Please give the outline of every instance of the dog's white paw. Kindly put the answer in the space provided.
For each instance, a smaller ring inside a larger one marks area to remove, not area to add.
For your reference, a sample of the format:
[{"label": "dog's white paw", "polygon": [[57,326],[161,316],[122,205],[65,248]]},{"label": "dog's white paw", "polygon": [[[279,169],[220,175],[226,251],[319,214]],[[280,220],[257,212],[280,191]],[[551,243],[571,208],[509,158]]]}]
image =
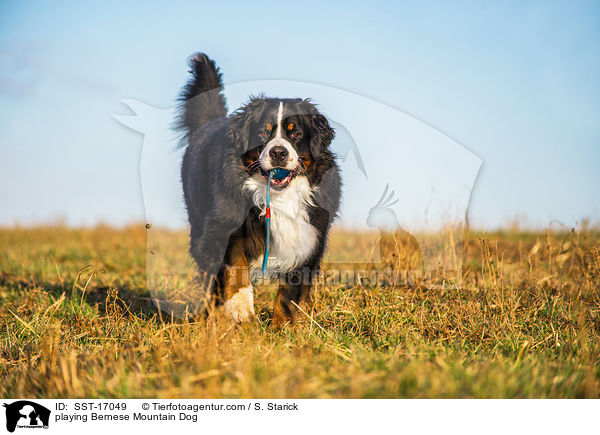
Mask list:
[{"label": "dog's white paw", "polygon": [[229,317],[236,322],[245,322],[250,321],[255,314],[253,302],[253,288],[250,284],[248,287],[241,288],[233,297],[225,302],[224,307],[225,311]]}]

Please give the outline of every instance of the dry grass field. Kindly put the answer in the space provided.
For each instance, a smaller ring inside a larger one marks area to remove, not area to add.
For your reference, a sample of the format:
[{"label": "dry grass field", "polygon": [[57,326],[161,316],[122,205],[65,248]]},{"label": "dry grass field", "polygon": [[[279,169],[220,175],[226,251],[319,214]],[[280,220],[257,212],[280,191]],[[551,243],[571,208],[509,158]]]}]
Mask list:
[{"label": "dry grass field", "polygon": [[[193,321],[180,320],[156,309],[146,284],[146,250],[147,230],[143,224],[120,229],[101,226],[89,229],[70,229],[62,226],[0,229],[0,397],[258,398],[599,398],[600,394],[600,231],[588,228],[564,231],[469,233],[464,246],[461,288],[438,289],[317,284],[312,305],[295,325],[276,332],[269,325],[274,289],[268,286],[256,295],[257,321],[235,327],[217,311]],[[347,259],[364,250],[365,236],[339,231],[333,234],[329,251]],[[186,243],[186,234],[162,232],[162,239]]]}]

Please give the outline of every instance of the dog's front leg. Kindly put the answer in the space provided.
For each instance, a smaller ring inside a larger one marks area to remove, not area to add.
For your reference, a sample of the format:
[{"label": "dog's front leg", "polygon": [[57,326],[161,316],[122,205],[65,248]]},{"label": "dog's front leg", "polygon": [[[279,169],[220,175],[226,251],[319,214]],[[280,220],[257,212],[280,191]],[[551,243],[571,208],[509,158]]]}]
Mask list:
[{"label": "dog's front leg", "polygon": [[237,322],[243,322],[250,321],[255,313],[254,309],[253,288],[250,282],[249,275],[248,261],[244,250],[243,239],[234,239],[230,244],[227,251],[223,272],[224,282],[223,293],[225,301],[224,308],[227,315]]},{"label": "dog's front leg", "polygon": [[272,326],[277,329],[282,327],[287,324],[293,324],[297,315],[298,307],[300,303],[309,301],[310,297],[310,289],[312,284],[310,273],[303,273],[299,270],[296,270],[284,275],[284,282],[281,283],[275,299],[272,323]]}]

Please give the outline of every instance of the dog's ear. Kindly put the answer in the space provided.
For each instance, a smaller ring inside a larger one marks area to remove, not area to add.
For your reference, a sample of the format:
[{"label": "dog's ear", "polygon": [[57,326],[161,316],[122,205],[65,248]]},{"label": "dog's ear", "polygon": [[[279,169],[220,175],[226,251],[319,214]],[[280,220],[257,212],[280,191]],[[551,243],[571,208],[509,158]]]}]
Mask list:
[{"label": "dog's ear", "polygon": [[318,113],[317,114],[307,115],[310,117],[311,133],[310,148],[312,155],[316,158],[318,158],[322,152],[326,150],[335,136],[335,131],[330,125],[326,117]]},{"label": "dog's ear", "polygon": [[242,152],[246,152],[248,150],[249,142],[248,114],[247,113],[246,107],[245,107],[237,111],[236,111],[231,120],[229,127],[229,134],[232,140],[237,147],[241,147]]},{"label": "dog's ear", "polygon": [[262,96],[258,96],[256,97],[251,97],[249,103],[236,111],[233,115],[230,123],[229,132],[230,136],[234,142],[234,144],[244,152],[248,151],[250,147],[250,137],[257,122],[259,122],[265,110],[265,104]]}]

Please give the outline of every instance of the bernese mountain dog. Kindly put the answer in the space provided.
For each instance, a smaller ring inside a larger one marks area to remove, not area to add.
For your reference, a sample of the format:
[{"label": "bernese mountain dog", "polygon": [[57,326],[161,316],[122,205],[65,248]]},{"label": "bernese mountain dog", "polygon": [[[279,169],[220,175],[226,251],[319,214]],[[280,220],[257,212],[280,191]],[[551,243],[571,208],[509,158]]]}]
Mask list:
[{"label": "bernese mountain dog", "polygon": [[185,150],[181,173],[184,195],[190,226],[190,252],[208,286],[211,299],[216,305],[224,305],[225,311],[234,322],[250,321],[254,315],[253,288],[262,276],[261,267],[265,253],[266,229],[266,189],[270,171],[274,173],[270,183],[270,252],[268,256],[267,275],[279,278],[279,287],[274,304],[272,325],[278,327],[294,322],[300,302],[310,302],[310,288],[319,269],[329,230],[339,208],[341,193],[340,171],[329,146],[335,134],[327,119],[309,99],[252,97],[246,105],[228,115],[220,70],[207,55],[200,53],[192,56],[190,63],[192,76],[181,92],[177,126],[182,133]]}]

